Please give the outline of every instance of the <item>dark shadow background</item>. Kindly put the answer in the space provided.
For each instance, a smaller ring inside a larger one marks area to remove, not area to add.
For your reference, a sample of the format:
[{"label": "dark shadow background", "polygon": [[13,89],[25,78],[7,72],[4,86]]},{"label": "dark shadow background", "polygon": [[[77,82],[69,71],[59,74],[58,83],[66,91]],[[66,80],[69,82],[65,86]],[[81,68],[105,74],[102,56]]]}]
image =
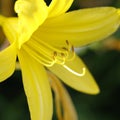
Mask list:
[{"label": "dark shadow background", "polygon": [[[79,51],[79,55],[84,61],[88,67],[95,78],[102,92],[98,95],[92,96],[94,95],[87,95],[83,93],[78,92],[66,86],[71,96],[79,116],[79,120],[120,120],[120,93],[119,95],[120,89],[120,50],[116,48],[110,49],[109,50],[109,46],[106,46],[105,43],[106,39],[105,41],[98,42],[88,46],[85,48]],[[1,83],[0,84],[0,120],[30,120],[28,107],[27,104],[26,97],[24,92],[22,83],[21,72],[19,71],[15,71],[15,73],[7,80]],[[70,9],[71,10],[78,9],[87,7],[102,6],[111,6],[120,7],[120,0],[76,0]],[[120,30],[118,30],[113,36],[112,34],[112,39],[119,41],[120,37]],[[0,12],[2,13],[3,9],[1,6],[5,0],[1,0],[0,7],[1,7]],[[10,11],[10,10],[13,11],[12,8],[8,11],[10,12],[8,15],[15,15],[15,14],[11,12]],[[57,120],[56,116],[54,113],[53,120]],[[44,0],[49,4],[51,2],[46,0]],[[11,0],[11,1],[13,5],[14,0]],[[7,7],[6,9],[4,8],[7,12]],[[111,39],[111,36],[110,38],[107,39]],[[6,13],[8,12],[3,13],[6,14]]]}]

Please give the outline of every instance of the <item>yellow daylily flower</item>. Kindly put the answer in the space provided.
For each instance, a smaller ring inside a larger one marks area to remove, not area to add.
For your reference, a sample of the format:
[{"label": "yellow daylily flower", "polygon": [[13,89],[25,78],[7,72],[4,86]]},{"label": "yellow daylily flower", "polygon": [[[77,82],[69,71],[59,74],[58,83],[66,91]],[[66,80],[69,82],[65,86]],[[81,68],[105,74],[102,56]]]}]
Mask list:
[{"label": "yellow daylily flower", "polygon": [[[27,98],[31,116],[31,120],[51,120],[52,118],[53,105],[52,104],[52,97],[50,85],[46,71],[51,71],[57,76],[65,83],[75,89],[82,92],[90,94],[95,94],[99,93],[99,88],[89,71],[80,58],[76,55],[74,51],[74,47],[82,46],[95,41],[103,39],[107,37],[116,31],[119,26],[120,22],[120,17],[118,9],[111,7],[100,7],[66,12],[72,4],[73,0],[52,0],[48,7],[44,1],[45,0],[18,0],[15,4],[15,10],[19,17],[7,18],[0,15],[0,23],[6,36],[10,43],[8,47],[1,51],[0,52],[0,81],[4,81],[6,79],[11,76],[15,69],[16,59],[17,55],[19,60],[22,72],[23,80],[24,87]],[[67,95],[66,92],[62,93]],[[60,89],[62,88],[58,87]]]}]

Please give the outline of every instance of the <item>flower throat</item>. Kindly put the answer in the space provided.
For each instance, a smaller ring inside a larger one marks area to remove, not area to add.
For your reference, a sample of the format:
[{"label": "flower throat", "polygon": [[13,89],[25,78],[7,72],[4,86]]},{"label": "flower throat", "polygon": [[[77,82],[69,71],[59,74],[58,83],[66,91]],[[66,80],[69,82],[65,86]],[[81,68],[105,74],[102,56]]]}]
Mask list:
[{"label": "flower throat", "polygon": [[83,76],[85,73],[85,68],[83,68],[83,72],[81,73],[76,72],[67,66],[65,64],[66,61],[71,61],[75,58],[75,54],[73,45],[67,40],[65,42],[65,46],[61,47],[55,47],[39,39],[34,36],[34,38],[33,38],[24,44],[22,48],[31,56],[35,59],[42,64],[47,67],[50,67],[54,65],[55,64],[59,64],[61,65],[66,69],[72,73],[78,76]]}]

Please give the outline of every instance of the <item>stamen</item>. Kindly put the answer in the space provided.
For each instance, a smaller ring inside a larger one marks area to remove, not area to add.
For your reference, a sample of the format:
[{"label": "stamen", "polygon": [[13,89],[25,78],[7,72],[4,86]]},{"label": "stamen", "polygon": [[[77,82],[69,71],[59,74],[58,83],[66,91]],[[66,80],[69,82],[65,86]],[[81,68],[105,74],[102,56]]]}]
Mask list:
[{"label": "stamen", "polygon": [[58,56],[57,55],[57,52],[55,50],[54,52],[54,57]]},{"label": "stamen", "polygon": [[72,44],[71,50],[71,54],[72,52],[71,58],[67,59],[67,61],[71,61],[75,58],[75,54],[74,47]]},{"label": "stamen", "polygon": [[53,54],[53,59],[56,61],[54,62],[62,65],[64,65],[65,61],[69,61],[73,60],[75,56],[74,47],[72,44],[71,45],[67,39],[66,42],[67,46],[62,47],[60,52],[58,51],[54,51]]},{"label": "stamen", "polygon": [[61,53],[62,58],[65,58],[66,57],[64,53]]},{"label": "stamen", "polygon": [[79,73],[73,70],[67,66],[65,65],[63,65],[63,67],[72,73],[77,76],[84,76],[85,74],[86,69],[84,68],[83,67],[83,72],[81,73]]},{"label": "stamen", "polygon": [[39,62],[45,66],[50,67],[56,63],[57,64],[64,65],[66,61],[70,61],[74,59],[75,54],[73,45],[71,43],[70,44],[68,40],[65,41],[65,46],[61,47],[57,47],[50,45],[52,44],[47,44],[47,43],[41,40],[35,36],[33,36],[32,39],[27,42],[25,42],[27,43],[23,45],[23,49],[29,54],[33,57]]},{"label": "stamen", "polygon": [[66,42],[69,47],[69,43],[67,39]]},{"label": "stamen", "polygon": [[68,51],[69,51],[66,47],[62,47],[63,50]]},{"label": "stamen", "polygon": [[71,49],[74,54],[74,46],[72,46]]}]

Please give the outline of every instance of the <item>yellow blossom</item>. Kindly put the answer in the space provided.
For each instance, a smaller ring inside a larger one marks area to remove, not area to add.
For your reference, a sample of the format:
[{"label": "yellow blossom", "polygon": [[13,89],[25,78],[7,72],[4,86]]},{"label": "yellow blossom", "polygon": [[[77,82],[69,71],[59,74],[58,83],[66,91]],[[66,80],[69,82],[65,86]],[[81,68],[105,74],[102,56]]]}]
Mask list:
[{"label": "yellow blossom", "polygon": [[[119,26],[120,22],[119,10],[115,8],[111,7],[101,7],[77,10],[76,11],[66,12],[72,4],[73,0],[52,0],[48,7],[44,1],[45,0],[18,0],[15,4],[15,10],[19,17],[7,18],[0,15],[0,23],[6,36],[10,43],[8,47],[1,51],[0,52],[0,80],[1,82],[11,76],[15,69],[16,57],[18,57],[20,64],[22,72],[23,79],[23,83],[28,102],[29,107],[32,120],[51,120],[52,118],[53,105],[52,104],[52,97],[50,85],[46,71],[51,71],[57,76],[65,83],[75,89],[82,92],[90,94],[95,94],[99,93],[99,89],[94,79],[91,75],[87,68],[79,57],[78,58],[74,51],[74,47],[79,47],[90,43],[98,40],[102,40],[116,31]],[[62,93],[67,95],[66,91]],[[59,82],[55,84],[58,86]],[[65,109],[67,108],[63,105]],[[52,78],[52,75],[49,76]],[[58,88],[61,89],[61,87]]]}]

